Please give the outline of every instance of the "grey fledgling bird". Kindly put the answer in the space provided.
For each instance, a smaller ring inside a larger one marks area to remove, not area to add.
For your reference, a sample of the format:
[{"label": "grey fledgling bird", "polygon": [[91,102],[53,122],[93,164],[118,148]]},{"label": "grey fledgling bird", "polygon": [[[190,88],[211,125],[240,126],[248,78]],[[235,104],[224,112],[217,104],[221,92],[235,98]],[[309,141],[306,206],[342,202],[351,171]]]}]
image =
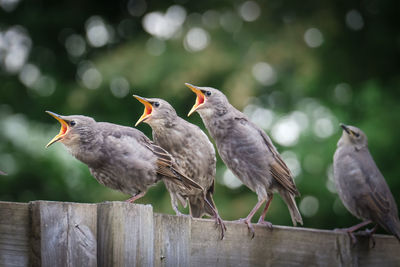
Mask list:
[{"label": "grey fledgling bird", "polygon": [[141,121],[151,125],[153,138],[155,143],[168,151],[175,159],[177,164],[185,175],[189,177],[202,186],[207,192],[202,192],[190,190],[180,187],[169,181],[165,180],[165,184],[170,194],[172,206],[177,215],[182,215],[178,208],[178,199],[184,207],[189,200],[190,214],[194,217],[200,218],[204,215],[212,216],[216,219],[216,223],[221,226],[222,239],[226,228],[219,215],[213,200],[214,186],[214,181],[216,170],[216,159],[214,147],[205,134],[199,127],[190,123],[178,116],[174,108],[165,100],[154,98],[145,98],[135,95],[133,96],[145,106],[143,114],[137,122],[136,127]]},{"label": "grey fledgling bird", "polygon": [[[342,230],[348,232],[354,244],[356,241],[353,232],[366,225],[372,223],[378,224],[386,230],[394,235],[400,242],[400,224],[397,207],[395,201],[385,180],[375,163],[368,149],[367,136],[359,129],[353,126],[348,126],[341,124],[343,131],[342,135],[338,142],[336,151],[334,155],[334,177],[337,190],[340,198],[345,206],[353,216],[365,221],[357,225]],[[376,231],[377,224],[370,233],[371,235]]]},{"label": "grey fledgling bird", "polygon": [[45,111],[59,121],[61,126],[60,132],[48,143],[46,147],[58,141],[64,144],[69,151],[73,156],[87,165],[91,173],[99,183],[111,188],[133,196],[127,201],[132,202],[145,195],[148,188],[162,179],[174,182],[178,187],[189,188],[193,190],[203,191],[202,187],[181,173],[177,167],[172,156],[162,148],[156,145],[141,132],[136,129],[132,128],[104,122],[96,122],[93,118],[79,115],[66,116],[62,116],[49,111]]},{"label": "grey fledgling bird", "polygon": [[186,83],[185,85],[189,87],[197,96],[195,104],[188,115],[191,115],[195,110],[199,113],[204,123],[210,134],[215,141],[219,154],[224,162],[233,173],[248,187],[258,195],[258,202],[248,216],[243,220],[248,226],[254,237],[254,230],[251,224],[251,218],[266,200],[266,205],[258,223],[272,227],[271,223],[264,221],[265,216],[273,196],[273,192],[278,192],[288,206],[294,226],[298,222],[302,225],[302,219],[297,207],[294,197],[300,195],[293,180],[291,172],[284,162],[267,134],[253,123],[242,113],[233,107],[228,101],[225,95],[217,89],[206,87],[199,87]]}]

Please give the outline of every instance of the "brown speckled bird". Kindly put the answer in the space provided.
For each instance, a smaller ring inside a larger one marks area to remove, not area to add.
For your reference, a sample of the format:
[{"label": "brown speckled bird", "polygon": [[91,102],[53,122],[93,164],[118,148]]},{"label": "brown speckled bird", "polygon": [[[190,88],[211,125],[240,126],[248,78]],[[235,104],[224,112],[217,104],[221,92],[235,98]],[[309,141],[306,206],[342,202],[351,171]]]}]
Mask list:
[{"label": "brown speckled bird", "polygon": [[250,213],[243,221],[247,224],[254,237],[254,230],[251,224],[251,219],[265,201],[266,205],[258,223],[272,227],[271,223],[264,221],[265,216],[273,196],[273,192],[278,192],[288,206],[294,226],[298,222],[302,224],[302,219],[297,207],[294,197],[299,195],[291,173],[266,133],[253,123],[242,113],[233,107],[228,101],[225,95],[217,89],[206,87],[198,87],[190,84],[186,84],[197,96],[195,104],[189,113],[189,115],[196,111],[199,113],[204,123],[210,134],[215,141],[219,154],[224,162],[233,173],[248,187],[258,195],[258,202]]},{"label": "brown speckled bird", "polygon": [[359,129],[353,126],[348,126],[341,124],[343,131],[342,135],[338,142],[336,151],[334,155],[334,177],[337,190],[340,198],[345,206],[353,216],[365,221],[352,227],[341,230],[349,233],[353,243],[355,243],[356,239],[353,233],[356,230],[371,223],[376,223],[375,227],[368,231],[371,235],[375,232],[378,224],[391,233],[400,241],[400,223],[398,215],[398,210],[395,201],[385,180],[375,163],[369,151],[367,139],[366,135]]},{"label": "brown speckled bird", "polygon": [[145,106],[144,112],[136,124],[137,126],[141,121],[151,125],[153,138],[155,143],[168,151],[175,159],[177,164],[184,174],[192,179],[204,188],[207,192],[191,191],[177,186],[169,181],[165,180],[165,184],[170,194],[172,206],[177,215],[182,215],[178,209],[178,199],[183,206],[186,206],[186,200],[189,200],[190,214],[194,217],[200,218],[204,215],[215,217],[217,224],[221,226],[222,238],[224,234],[225,226],[217,211],[213,200],[214,186],[214,181],[216,170],[216,160],[214,147],[205,134],[199,127],[188,122],[178,116],[174,108],[167,102],[161,99],[153,98],[145,98],[135,95],[133,96]]},{"label": "brown speckled bird", "polygon": [[79,115],[63,116],[47,111],[52,116],[60,122],[61,126],[60,132],[48,143],[46,147],[58,141],[64,144],[69,151],[73,156],[87,165],[91,173],[98,182],[108,187],[132,196],[128,201],[132,202],[145,195],[148,188],[156,183],[161,179],[170,181],[174,183],[179,187],[188,188],[191,190],[203,191],[202,187],[181,173],[177,167],[172,156],[162,148],[156,145],[141,132],[136,129],[122,126],[105,122],[96,122],[93,118]]}]

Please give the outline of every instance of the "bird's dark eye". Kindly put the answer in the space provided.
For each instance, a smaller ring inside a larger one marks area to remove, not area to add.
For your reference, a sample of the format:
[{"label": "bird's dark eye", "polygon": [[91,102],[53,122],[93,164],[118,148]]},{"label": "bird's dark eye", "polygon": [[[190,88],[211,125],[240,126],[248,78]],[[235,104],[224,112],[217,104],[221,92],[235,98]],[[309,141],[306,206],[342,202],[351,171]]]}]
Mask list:
[{"label": "bird's dark eye", "polygon": [[211,92],[210,91],[206,91],[206,95],[209,96],[211,96]]},{"label": "bird's dark eye", "polygon": [[70,121],[69,125],[72,127],[72,126],[76,125],[76,122],[74,121]]},{"label": "bird's dark eye", "polygon": [[155,107],[159,107],[160,105],[160,103],[159,102],[155,102],[154,105]]},{"label": "bird's dark eye", "polygon": [[355,132],[353,132],[356,137],[358,138],[360,135],[359,133]]}]

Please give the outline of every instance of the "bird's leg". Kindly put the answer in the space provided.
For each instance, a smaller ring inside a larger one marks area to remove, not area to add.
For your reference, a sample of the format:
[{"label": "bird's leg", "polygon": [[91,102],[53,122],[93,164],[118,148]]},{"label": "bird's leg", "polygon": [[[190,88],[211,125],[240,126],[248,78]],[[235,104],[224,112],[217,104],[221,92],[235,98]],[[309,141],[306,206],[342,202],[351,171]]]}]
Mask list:
[{"label": "bird's leg", "polygon": [[353,232],[373,222],[370,220],[368,220],[363,222],[348,228],[336,229],[335,230],[335,231],[346,232],[350,236],[353,246],[357,243],[357,240]]},{"label": "bird's leg", "polygon": [[145,192],[141,192],[133,196],[127,200],[125,201],[131,203],[132,203],[138,199],[144,196],[145,194]]},{"label": "bird's leg", "polygon": [[251,225],[251,220],[254,215],[257,211],[262,205],[265,200],[266,199],[263,199],[259,200],[252,210],[248,215],[246,218],[241,219],[237,220],[246,224],[249,230],[252,234],[252,239],[254,238],[255,234],[254,228],[252,224]]},{"label": "bird's leg", "polygon": [[261,216],[260,217],[258,221],[258,224],[265,225],[271,229],[272,229],[272,223],[265,221],[265,217],[270,204],[273,198],[273,194],[268,194],[269,198],[266,204]]},{"label": "bird's leg", "polygon": [[219,215],[215,208],[211,204],[204,195],[204,199],[206,203],[211,209],[213,212],[213,218],[214,218],[216,223],[221,229],[221,241],[224,237],[224,236],[226,229],[227,229],[225,224],[222,219]]}]

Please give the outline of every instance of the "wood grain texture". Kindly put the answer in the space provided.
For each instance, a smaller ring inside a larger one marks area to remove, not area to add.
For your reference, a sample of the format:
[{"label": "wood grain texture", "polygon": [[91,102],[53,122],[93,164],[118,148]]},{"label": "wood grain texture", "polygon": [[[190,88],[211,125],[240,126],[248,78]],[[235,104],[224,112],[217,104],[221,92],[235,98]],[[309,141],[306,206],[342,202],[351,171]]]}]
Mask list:
[{"label": "wood grain texture", "polygon": [[97,243],[96,239],[97,227],[97,208],[95,204],[85,204],[41,201],[31,202],[32,232],[32,249],[31,262],[33,266],[97,266]]},{"label": "wood grain texture", "polygon": [[324,230],[276,226],[271,230],[263,226],[255,226],[256,236],[252,240],[246,225],[240,223],[226,222],[227,230],[224,240],[220,241],[220,233],[213,220],[197,219],[161,214],[154,214],[151,205],[140,205],[121,202],[111,202],[96,204],[86,204],[40,201],[36,201],[28,204],[0,202],[0,266],[176,266],[355,266],[400,266],[400,243],[392,236],[375,234],[376,246],[371,248],[372,243],[365,237],[361,237],[354,248],[347,234]]},{"label": "wood grain texture", "polygon": [[25,203],[0,202],[0,266],[28,266],[29,258],[29,205]]},{"label": "wood grain texture", "polygon": [[153,212],[151,205],[140,205],[123,202],[107,202],[98,204],[98,261],[99,266],[154,266],[154,249]]},{"label": "wood grain texture", "polygon": [[154,214],[154,254],[155,262],[154,266],[173,267],[186,266],[190,266],[190,255],[191,225],[191,218],[188,216],[174,216],[170,215]]},{"label": "wood grain texture", "polygon": [[360,240],[354,249],[351,245],[350,240],[347,234],[312,229],[276,226],[271,230],[263,226],[255,226],[256,236],[252,240],[245,224],[227,222],[228,229],[223,241],[218,241],[218,233],[213,231],[215,227],[212,221],[197,219],[191,223],[191,266],[309,266],[365,266],[377,264],[384,266],[400,266],[400,260],[394,251],[400,251],[400,245],[394,237],[384,236],[376,236],[378,249],[367,248],[368,240]]}]

